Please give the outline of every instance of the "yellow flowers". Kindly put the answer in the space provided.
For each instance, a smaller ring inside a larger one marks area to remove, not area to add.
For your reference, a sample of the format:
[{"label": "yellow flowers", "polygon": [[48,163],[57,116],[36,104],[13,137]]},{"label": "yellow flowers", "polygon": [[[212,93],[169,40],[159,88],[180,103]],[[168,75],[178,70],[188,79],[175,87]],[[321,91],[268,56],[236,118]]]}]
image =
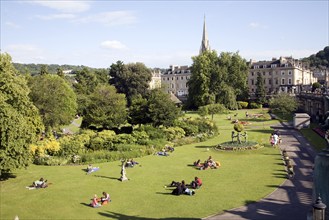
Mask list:
[{"label": "yellow flowers", "polygon": [[51,139],[47,139],[39,142],[35,144],[31,144],[30,147],[30,151],[32,155],[44,156],[47,155],[54,155],[61,149],[58,141],[52,138]]}]

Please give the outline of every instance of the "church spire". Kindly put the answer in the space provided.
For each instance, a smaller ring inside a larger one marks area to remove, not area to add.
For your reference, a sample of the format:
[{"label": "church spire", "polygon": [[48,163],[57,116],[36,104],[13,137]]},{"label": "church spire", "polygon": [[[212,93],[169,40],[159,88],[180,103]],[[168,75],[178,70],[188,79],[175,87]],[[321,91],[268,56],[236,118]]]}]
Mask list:
[{"label": "church spire", "polygon": [[204,20],[203,31],[202,40],[200,49],[199,54],[200,55],[204,52],[210,50],[209,42],[208,37],[207,31],[206,28],[206,22],[205,17],[204,15]]}]

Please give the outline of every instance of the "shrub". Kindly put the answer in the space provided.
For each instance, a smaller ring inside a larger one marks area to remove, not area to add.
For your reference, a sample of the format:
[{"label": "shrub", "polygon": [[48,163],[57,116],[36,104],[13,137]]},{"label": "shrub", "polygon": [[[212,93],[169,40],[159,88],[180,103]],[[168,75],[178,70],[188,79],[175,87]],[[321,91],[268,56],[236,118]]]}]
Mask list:
[{"label": "shrub", "polygon": [[241,109],[246,109],[248,106],[248,102],[240,101],[238,101],[237,104],[238,104],[238,108]]},{"label": "shrub", "polygon": [[140,131],[145,131],[151,140],[152,139],[162,139],[166,138],[164,133],[160,129],[156,128],[151,125],[141,125],[140,127],[135,130]]},{"label": "shrub", "polygon": [[233,128],[234,128],[235,131],[240,132],[244,130],[244,126],[243,125],[239,123],[235,123]]},{"label": "shrub", "polygon": [[254,102],[252,102],[252,104],[251,102],[249,106],[250,108],[251,109],[255,109],[262,108],[262,105]]},{"label": "shrub", "polygon": [[162,129],[164,132],[167,138],[167,140],[171,141],[172,140],[181,138],[185,136],[185,132],[182,128],[178,127],[169,127],[167,128],[162,128]]},{"label": "shrub", "polygon": [[134,130],[132,134],[132,136],[136,139],[136,143],[142,145],[147,145],[147,144],[149,141],[149,135],[144,131],[142,131]]},{"label": "shrub", "polygon": [[175,122],[175,126],[182,128],[185,131],[185,135],[188,136],[193,136],[198,133],[198,127],[189,121],[191,120],[189,119],[183,118],[185,119],[180,120],[176,120]]}]

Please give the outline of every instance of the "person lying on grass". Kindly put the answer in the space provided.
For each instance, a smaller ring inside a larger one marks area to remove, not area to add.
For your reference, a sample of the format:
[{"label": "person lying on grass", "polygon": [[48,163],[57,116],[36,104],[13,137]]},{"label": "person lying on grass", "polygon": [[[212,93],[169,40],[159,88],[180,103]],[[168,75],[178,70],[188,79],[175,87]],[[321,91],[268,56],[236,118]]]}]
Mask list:
[{"label": "person lying on grass", "polygon": [[90,163],[87,167],[87,173],[85,174],[90,174],[90,173],[98,171],[100,168],[98,167],[93,167]]},{"label": "person lying on grass", "polygon": [[125,167],[129,168],[127,167],[133,167],[138,164],[140,164],[132,159],[131,159],[127,161],[125,165]]},{"label": "person lying on grass", "polygon": [[190,195],[194,195],[195,193],[195,191],[194,190],[190,190],[186,185],[184,180],[182,180],[182,183],[173,181],[171,185],[169,186],[176,186],[176,187],[172,192],[173,195],[179,195],[183,194]]},{"label": "person lying on grass", "polygon": [[100,202],[99,204],[99,200],[96,194],[95,194],[90,204],[91,207],[96,208],[101,207],[102,206]]},{"label": "person lying on grass", "polygon": [[48,187],[48,185],[47,180],[43,180],[45,179],[41,177],[40,179],[33,182],[32,185],[26,187],[26,188],[33,189],[44,188]]}]

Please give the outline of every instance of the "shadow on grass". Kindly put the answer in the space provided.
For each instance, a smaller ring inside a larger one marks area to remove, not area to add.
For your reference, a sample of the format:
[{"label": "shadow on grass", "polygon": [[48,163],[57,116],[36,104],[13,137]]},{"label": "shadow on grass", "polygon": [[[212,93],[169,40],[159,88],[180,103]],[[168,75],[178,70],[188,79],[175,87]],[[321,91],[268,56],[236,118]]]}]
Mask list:
[{"label": "shadow on grass", "polygon": [[7,180],[11,178],[16,178],[17,176],[11,173],[3,173],[0,177],[0,181],[4,181]]},{"label": "shadow on grass", "polygon": [[251,200],[247,200],[243,203],[246,205],[253,204],[251,203],[256,203],[258,201]]},{"label": "shadow on grass", "polygon": [[80,204],[91,208],[90,204],[84,203],[80,203]]},{"label": "shadow on grass", "polygon": [[285,173],[280,173],[282,172],[278,173],[273,173],[273,177],[274,176],[277,178],[287,179],[287,174]]},{"label": "shadow on grass", "polygon": [[[99,212],[99,215],[113,219],[128,220],[152,220],[155,218],[151,218],[135,216],[126,215],[121,213],[117,213],[108,211],[109,212]],[[200,220],[200,218],[196,218],[176,217],[168,217],[166,218],[158,218],[156,219],[167,220],[175,220],[179,219],[192,220]]]},{"label": "shadow on grass", "polygon": [[172,193],[171,193],[173,189],[167,189],[169,191],[170,190],[170,192],[156,192],[156,194],[169,195],[173,196]]},{"label": "shadow on grass", "polygon": [[111,177],[100,175],[93,175],[94,177],[103,178],[112,179],[116,180],[120,180],[120,178],[118,177]]}]

